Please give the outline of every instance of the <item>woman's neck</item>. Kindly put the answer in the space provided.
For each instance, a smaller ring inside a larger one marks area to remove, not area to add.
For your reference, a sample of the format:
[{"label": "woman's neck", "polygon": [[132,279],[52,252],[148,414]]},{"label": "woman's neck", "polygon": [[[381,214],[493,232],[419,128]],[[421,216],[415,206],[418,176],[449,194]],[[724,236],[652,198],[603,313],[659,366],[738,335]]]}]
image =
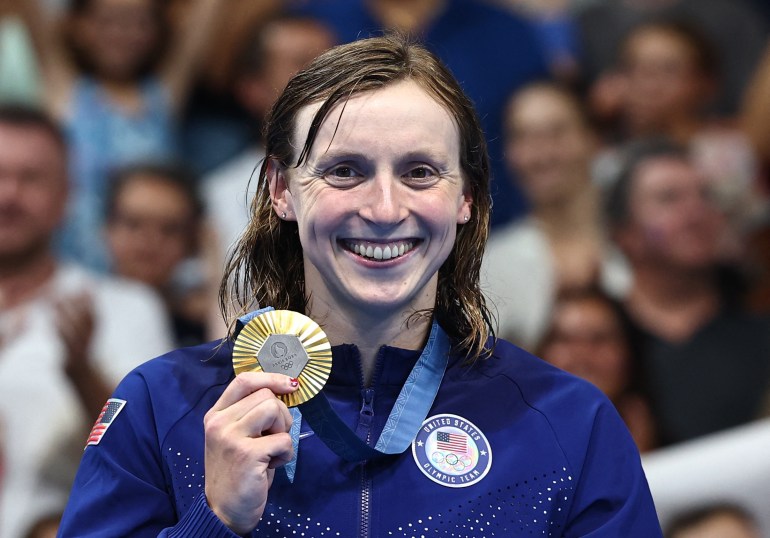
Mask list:
[{"label": "woman's neck", "polygon": [[385,345],[407,349],[419,349],[425,344],[431,325],[431,318],[427,316],[411,316],[412,312],[395,311],[392,315],[385,312],[363,312],[359,310],[352,311],[314,301],[308,308],[308,315],[323,327],[332,345],[354,343],[359,350],[365,386],[370,384],[380,348]]},{"label": "woman's neck", "polygon": [[141,112],[145,105],[142,95],[142,92],[139,84],[133,81],[110,80],[104,79],[100,81],[102,89],[112,103],[118,108],[129,114],[137,114]]},{"label": "woman's neck", "polygon": [[535,208],[534,215],[540,225],[551,240],[567,239],[576,236],[596,235],[600,232],[599,213],[599,196],[598,191],[592,184],[587,183],[585,188],[581,190],[573,196],[567,197],[550,204]]},{"label": "woman's neck", "polygon": [[599,196],[596,188],[587,183],[578,193],[547,207],[536,210],[535,215],[538,225],[546,235],[551,252],[557,280],[556,285],[560,288],[572,288],[589,286],[594,283],[599,276],[603,249],[603,237],[599,217]]}]

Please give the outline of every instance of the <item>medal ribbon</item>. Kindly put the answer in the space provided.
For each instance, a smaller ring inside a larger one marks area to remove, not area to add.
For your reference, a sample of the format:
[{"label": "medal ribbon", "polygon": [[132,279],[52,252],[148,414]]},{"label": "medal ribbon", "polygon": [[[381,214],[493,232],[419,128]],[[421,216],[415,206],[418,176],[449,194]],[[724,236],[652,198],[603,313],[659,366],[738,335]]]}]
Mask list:
[{"label": "medal ribbon", "polygon": [[325,444],[339,456],[347,461],[356,462],[404,452],[416,436],[432,405],[442,380],[448,362],[450,346],[448,337],[434,319],[427,344],[404,384],[374,448],[365,443],[345,424],[331,407],[323,392],[299,406],[303,417]]},{"label": "medal ribbon", "polygon": [[[413,441],[433,404],[447,366],[451,347],[448,336],[434,319],[426,345],[404,384],[375,446],[371,447],[357,436],[342,420],[332,408],[322,391],[299,407],[299,412],[292,411],[294,422],[291,432],[295,450],[295,459],[286,466],[289,480],[293,479],[299,438],[300,422],[303,416],[313,430],[329,448],[346,461],[356,462],[404,452]],[[244,325],[258,315],[273,308],[268,307],[242,317],[239,321]]]}]

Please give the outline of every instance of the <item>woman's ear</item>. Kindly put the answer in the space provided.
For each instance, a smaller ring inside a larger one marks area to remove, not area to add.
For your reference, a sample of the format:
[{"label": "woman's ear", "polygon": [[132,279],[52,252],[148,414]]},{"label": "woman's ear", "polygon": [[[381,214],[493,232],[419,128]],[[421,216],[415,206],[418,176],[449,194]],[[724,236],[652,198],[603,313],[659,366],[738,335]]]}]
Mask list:
[{"label": "woman's ear", "polygon": [[457,224],[465,224],[470,220],[473,203],[473,197],[469,186],[465,186],[462,192],[457,214]]},{"label": "woman's ear", "polygon": [[277,215],[283,220],[295,221],[296,219],[292,195],[289,189],[287,176],[285,167],[280,164],[277,160],[269,158],[267,172],[267,176],[270,192],[272,206]]}]

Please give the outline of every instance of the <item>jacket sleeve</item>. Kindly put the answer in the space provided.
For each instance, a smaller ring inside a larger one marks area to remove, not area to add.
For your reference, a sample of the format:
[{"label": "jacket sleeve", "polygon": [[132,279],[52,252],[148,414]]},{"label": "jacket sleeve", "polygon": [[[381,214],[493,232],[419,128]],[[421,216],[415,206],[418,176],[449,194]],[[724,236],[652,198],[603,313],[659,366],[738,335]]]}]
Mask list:
[{"label": "jacket sleeve", "polygon": [[599,537],[654,538],[662,535],[654,505],[642,467],[638,451],[627,429],[611,404],[607,402],[598,407],[579,477],[574,499],[564,534],[565,537]]},{"label": "jacket sleeve", "polygon": [[152,402],[144,378],[135,370],[116,389],[114,397],[126,401],[125,405],[112,421],[98,444],[86,447],[59,530],[58,537],[91,537],[128,536],[140,538],[160,537],[177,538],[211,537],[216,538],[238,538],[216,516],[209,507],[202,491],[180,519],[177,515],[173,494],[166,476],[160,454],[160,441],[155,424]]}]

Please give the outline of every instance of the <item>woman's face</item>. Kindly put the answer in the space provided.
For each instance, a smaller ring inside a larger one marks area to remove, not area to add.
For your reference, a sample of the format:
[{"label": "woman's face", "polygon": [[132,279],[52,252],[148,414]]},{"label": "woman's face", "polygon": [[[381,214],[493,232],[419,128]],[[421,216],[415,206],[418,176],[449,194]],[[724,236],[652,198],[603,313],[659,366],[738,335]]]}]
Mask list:
[{"label": "woman's face", "polygon": [[148,56],[155,50],[159,37],[159,24],[155,0],[94,0],[86,11],[75,19],[75,39],[96,70],[98,75],[113,79],[129,79],[135,76],[138,69],[146,63]]},{"label": "woman's face", "polygon": [[517,172],[517,179],[534,206],[547,205],[571,197],[585,188],[590,179],[590,165],[595,149],[595,139],[589,128],[585,125],[575,105],[558,92],[547,88],[535,87],[522,93],[512,102],[507,114],[506,159],[510,168]]},{"label": "woman's face", "polygon": [[628,84],[624,105],[626,118],[632,129],[640,134],[651,134],[665,128],[671,120],[671,116],[678,117],[684,114],[695,114],[703,103],[709,90],[705,77],[700,74],[695,63],[695,53],[684,39],[663,29],[649,28],[640,31],[628,41],[625,51],[625,73],[628,79]]},{"label": "woman's face", "polygon": [[553,325],[551,337],[542,350],[543,359],[560,368],[591,382],[610,398],[615,398],[621,393],[627,382],[628,353],[620,324],[614,312],[603,302],[591,299],[563,301],[555,307],[552,321]]},{"label": "woman's face", "polygon": [[[434,306],[438,270],[452,250],[458,226],[470,215],[471,198],[465,187],[460,164],[460,147],[458,130],[450,114],[414,82],[404,81],[370,92],[359,94],[335,107],[322,125],[307,160],[298,168],[272,168],[273,198],[276,211],[297,222],[304,255],[306,291],[312,298],[314,308],[342,309],[371,316],[381,316]],[[298,115],[293,143],[298,151],[304,144],[312,118],[320,104],[306,106]]]},{"label": "woman's face", "polygon": [[189,200],[179,189],[160,178],[150,175],[138,175],[122,188],[115,202],[114,214],[107,226],[107,239],[114,266],[114,271],[122,276],[140,281],[159,289],[168,284],[176,267],[190,252],[195,231],[193,209]]}]

